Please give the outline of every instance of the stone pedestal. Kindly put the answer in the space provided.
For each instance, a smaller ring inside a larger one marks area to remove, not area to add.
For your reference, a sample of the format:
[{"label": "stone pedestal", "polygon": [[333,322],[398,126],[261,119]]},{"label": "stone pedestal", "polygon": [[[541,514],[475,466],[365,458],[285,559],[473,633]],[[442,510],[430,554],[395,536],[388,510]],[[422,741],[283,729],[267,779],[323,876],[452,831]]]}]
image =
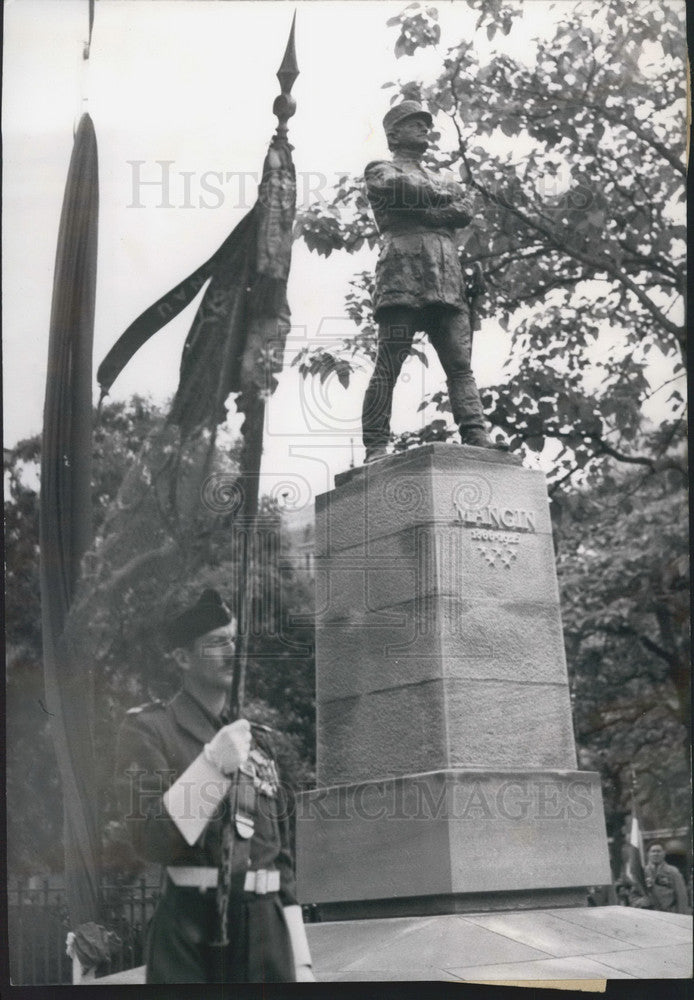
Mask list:
[{"label": "stone pedestal", "polygon": [[297,827],[299,892],[302,902],[316,902],[346,916],[481,909],[496,905],[576,905],[586,885],[610,881],[598,776],[577,771],[547,493],[543,474],[522,468],[515,456],[464,446],[431,444],[336,477],[336,489],[316,499],[317,790],[300,798]]}]

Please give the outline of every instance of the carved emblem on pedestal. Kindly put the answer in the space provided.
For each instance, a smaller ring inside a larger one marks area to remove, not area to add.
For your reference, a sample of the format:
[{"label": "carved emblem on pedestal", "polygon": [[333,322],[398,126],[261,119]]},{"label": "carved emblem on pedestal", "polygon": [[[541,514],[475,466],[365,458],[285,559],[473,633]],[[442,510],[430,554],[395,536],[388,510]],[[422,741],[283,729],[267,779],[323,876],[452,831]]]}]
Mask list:
[{"label": "carved emblem on pedestal", "polygon": [[454,491],[453,500],[457,523],[471,530],[471,540],[478,543],[476,549],[490,567],[510,570],[520,554],[520,541],[523,534],[536,532],[536,515],[534,511],[494,503],[492,487],[489,481],[481,475],[471,475],[462,480]]}]

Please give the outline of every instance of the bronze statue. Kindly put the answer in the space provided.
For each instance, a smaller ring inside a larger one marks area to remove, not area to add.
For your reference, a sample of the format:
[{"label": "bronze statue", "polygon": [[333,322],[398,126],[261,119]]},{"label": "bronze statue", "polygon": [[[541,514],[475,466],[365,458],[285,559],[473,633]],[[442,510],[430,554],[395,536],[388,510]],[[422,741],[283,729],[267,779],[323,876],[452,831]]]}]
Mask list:
[{"label": "bronze statue", "polygon": [[464,279],[456,245],[455,231],[469,224],[473,213],[460,183],[442,178],[420,163],[428,147],[433,117],[415,101],[407,100],[389,110],[382,119],[393,161],[370,161],[365,170],[367,193],[381,238],[381,249],[375,276],[374,316],[379,328],[376,364],[363,403],[362,426],[367,463],[384,456],[389,438],[393,390],[404,361],[409,354],[415,332],[425,330],[435,348],[446,375],[450,402],[462,443],[487,448],[495,447],[487,432],[478,390],[470,367],[472,335],[465,295]]}]

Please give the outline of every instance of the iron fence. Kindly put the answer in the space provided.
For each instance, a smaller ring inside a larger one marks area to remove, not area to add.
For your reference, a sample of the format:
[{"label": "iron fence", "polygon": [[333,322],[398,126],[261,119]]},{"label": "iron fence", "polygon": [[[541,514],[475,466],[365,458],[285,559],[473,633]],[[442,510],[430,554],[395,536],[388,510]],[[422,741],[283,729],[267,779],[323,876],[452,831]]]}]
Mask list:
[{"label": "iron fence", "polygon": [[[8,918],[10,973],[12,985],[48,985],[69,984],[72,980],[72,962],[65,952],[67,932],[71,929],[68,922],[64,887],[53,885],[46,876],[37,888],[35,879],[22,881],[8,887]],[[159,893],[158,888],[142,878],[135,882],[111,883],[103,882],[101,886],[104,921],[108,928],[116,932],[120,943],[110,962],[97,970],[97,975],[106,975],[143,964],[143,942],[146,926],[153,913]]]}]

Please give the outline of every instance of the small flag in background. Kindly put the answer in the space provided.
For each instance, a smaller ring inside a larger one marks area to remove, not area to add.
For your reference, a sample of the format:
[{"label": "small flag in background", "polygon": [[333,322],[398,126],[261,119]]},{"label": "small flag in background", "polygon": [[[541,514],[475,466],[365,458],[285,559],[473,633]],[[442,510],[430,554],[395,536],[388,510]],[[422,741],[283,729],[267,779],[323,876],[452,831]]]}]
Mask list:
[{"label": "small flag in background", "polygon": [[632,883],[645,890],[645,877],[644,873],[645,857],[642,834],[637,816],[633,812],[631,822],[628,858],[626,868],[626,872],[627,876]]}]

